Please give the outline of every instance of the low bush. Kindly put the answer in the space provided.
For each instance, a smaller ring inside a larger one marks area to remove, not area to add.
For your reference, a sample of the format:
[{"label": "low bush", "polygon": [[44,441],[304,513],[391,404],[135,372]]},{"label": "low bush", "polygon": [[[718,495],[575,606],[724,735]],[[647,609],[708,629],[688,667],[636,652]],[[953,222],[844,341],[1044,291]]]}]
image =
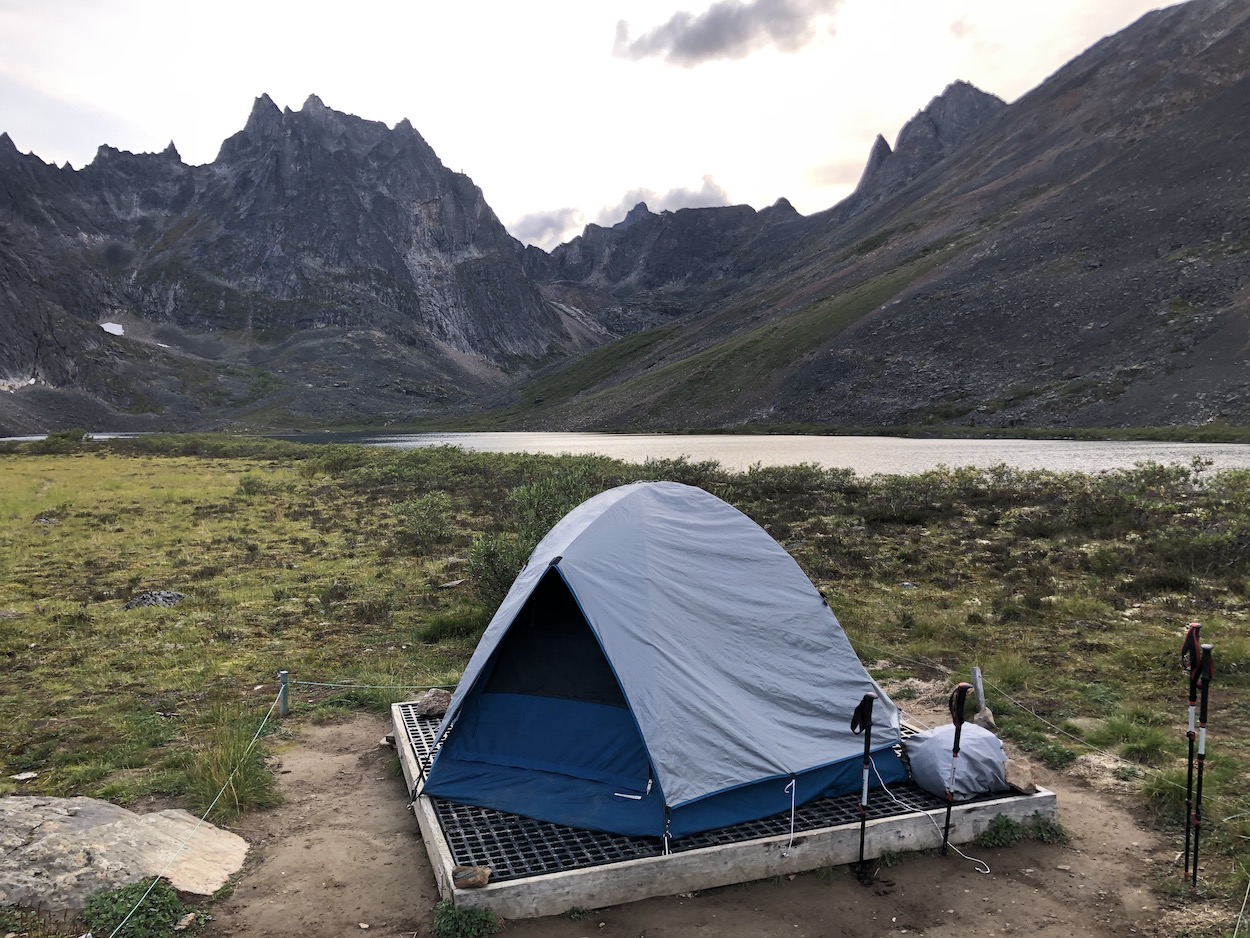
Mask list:
[{"label": "low bush", "polygon": [[500,931],[501,925],[495,913],[489,910],[469,907],[457,908],[449,900],[442,900],[436,906],[434,920],[434,931],[436,938],[486,938]]},{"label": "low bush", "polygon": [[[174,926],[188,914],[196,914],[196,924],[202,924],[202,915],[184,904],[168,879],[160,878],[154,882],[147,879],[119,888],[98,893],[89,899],[81,914],[82,921],[91,929],[90,933],[119,938],[166,938],[174,933]],[[182,933],[194,933],[184,927]]]}]

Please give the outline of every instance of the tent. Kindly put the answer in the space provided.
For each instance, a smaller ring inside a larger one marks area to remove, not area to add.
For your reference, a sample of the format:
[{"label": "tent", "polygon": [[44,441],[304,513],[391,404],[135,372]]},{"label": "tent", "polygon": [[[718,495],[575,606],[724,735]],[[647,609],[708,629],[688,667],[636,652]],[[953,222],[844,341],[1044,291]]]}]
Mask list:
[{"label": "tent", "polygon": [[589,830],[675,837],[777,814],[813,798],[859,789],[864,741],[848,729],[853,711],[867,691],[878,694],[872,738],[877,769],[886,783],[907,777],[894,748],[900,741],[898,711],[863,668],[831,610],[794,560],[770,535],[738,510],[700,488],[669,482],[628,484],[596,495],[567,514],[537,546],[484,633],[463,675],[438,734],[443,741],[424,782],[425,794]]}]

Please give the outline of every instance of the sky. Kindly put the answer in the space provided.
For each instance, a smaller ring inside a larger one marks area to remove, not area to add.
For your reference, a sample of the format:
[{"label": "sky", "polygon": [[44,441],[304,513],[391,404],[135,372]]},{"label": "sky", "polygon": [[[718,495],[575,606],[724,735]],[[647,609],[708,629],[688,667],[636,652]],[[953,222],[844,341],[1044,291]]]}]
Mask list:
[{"label": "sky", "polygon": [[449,168],[471,176],[510,233],[547,249],[580,233],[585,223],[614,224],[639,200],[654,210],[741,203],[763,208],[784,196],[804,215],[828,208],[853,190],[878,132],[892,144],[901,126],[950,83],[961,78],[1011,103],[1093,43],[1163,4],[1155,0],[463,0],[435,3],[424,0],[212,0],[0,0],[0,127],[21,151],[81,169],[103,143],[134,152],[160,151],[172,140],[187,164],[211,163],[224,139],[243,128],[255,98],[265,92],[280,106],[298,110],[311,93],[335,109],[392,125],[407,117]]}]

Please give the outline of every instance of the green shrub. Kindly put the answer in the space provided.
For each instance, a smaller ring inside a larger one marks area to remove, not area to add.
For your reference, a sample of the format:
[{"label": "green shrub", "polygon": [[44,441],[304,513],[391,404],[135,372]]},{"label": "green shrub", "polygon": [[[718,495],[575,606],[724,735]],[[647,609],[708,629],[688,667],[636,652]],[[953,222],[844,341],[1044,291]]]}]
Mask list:
[{"label": "green shrub", "polygon": [[492,611],[499,606],[527,559],[534,545],[527,546],[514,535],[485,535],[475,541],[469,555],[469,570],[475,590],[483,606]]},{"label": "green shrub", "polygon": [[248,497],[262,494],[271,491],[273,487],[271,483],[259,476],[251,473],[246,473],[239,478],[236,494],[243,497]]},{"label": "green shrub", "polygon": [[1012,846],[1028,836],[1028,830],[1023,824],[1002,814],[993,817],[986,829],[975,837],[973,843],[978,846],[987,847],[1007,847]]},{"label": "green shrub", "polygon": [[434,931],[436,938],[485,938],[498,932],[501,928],[498,918],[491,910],[476,908],[457,908],[448,900],[442,900],[436,906],[434,920]]},{"label": "green shrub", "polygon": [[1067,844],[1070,839],[1068,832],[1058,820],[1045,817],[1036,811],[1029,823],[1030,836],[1040,842],[1050,844]]},{"label": "green shrub", "polygon": [[89,899],[81,914],[82,922],[88,926],[93,934],[112,936],[124,920],[126,925],[117,933],[117,938],[165,938],[174,933],[174,927],[185,915],[197,912],[185,906],[168,880],[161,877],[153,883],[146,879],[123,887],[98,893]]},{"label": "green shrub", "polygon": [[409,500],[397,506],[398,525],[395,537],[400,546],[411,550],[424,551],[450,540],[453,533],[453,502],[449,495],[442,491],[433,491]]},{"label": "green shrub", "polygon": [[975,837],[973,844],[984,847],[1009,847],[1025,839],[1032,839],[1049,844],[1068,843],[1069,836],[1065,828],[1056,820],[1044,817],[1039,812],[1035,812],[1030,819],[1022,823],[1001,814],[994,817],[985,831]]}]

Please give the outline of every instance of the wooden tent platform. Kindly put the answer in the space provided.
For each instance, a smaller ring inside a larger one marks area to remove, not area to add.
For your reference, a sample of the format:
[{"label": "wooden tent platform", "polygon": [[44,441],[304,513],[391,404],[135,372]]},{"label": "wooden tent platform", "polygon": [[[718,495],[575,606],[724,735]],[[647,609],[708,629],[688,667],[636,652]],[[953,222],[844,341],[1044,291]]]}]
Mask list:
[{"label": "wooden tent platform", "polygon": [[[423,836],[441,895],[458,906],[488,908],[504,918],[525,918],[559,914],[576,907],[598,908],[651,897],[693,891],[856,862],[859,848],[858,794],[816,800],[798,808],[791,838],[789,813],[674,841],[667,856],[661,840],[582,831],[487,809],[464,806],[419,794],[425,771],[435,748],[438,720],[418,717],[412,704],[399,703],[392,707],[395,742],[409,791],[418,793],[412,807]],[[893,797],[873,788],[866,831],[865,856],[872,860],[885,853],[939,848],[946,803],[910,784],[890,786]],[[1032,795],[1013,794],[954,805],[950,841],[959,845],[973,840],[999,814],[1024,823],[1037,814],[1052,821],[1058,815],[1055,794],[1043,789]],[[486,887],[456,889],[451,874],[456,865],[490,867],[493,876]]]}]

